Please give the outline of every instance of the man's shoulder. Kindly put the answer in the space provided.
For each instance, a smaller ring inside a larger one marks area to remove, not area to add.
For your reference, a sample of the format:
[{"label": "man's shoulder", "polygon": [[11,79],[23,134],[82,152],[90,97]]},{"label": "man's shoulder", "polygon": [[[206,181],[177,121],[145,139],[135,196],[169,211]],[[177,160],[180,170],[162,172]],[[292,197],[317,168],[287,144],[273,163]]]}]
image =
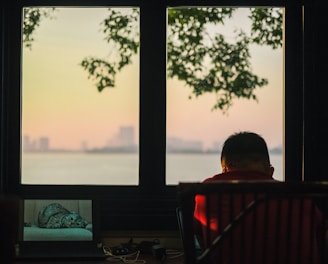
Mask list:
[{"label": "man's shoulder", "polygon": [[231,171],[217,174],[204,180],[203,182],[205,183],[217,181],[237,180],[274,180],[273,178],[263,173],[256,171],[248,171],[244,170],[246,171]]},{"label": "man's shoulder", "polygon": [[220,181],[236,180],[242,179],[242,176],[239,174],[229,172],[227,173],[221,173],[213,175],[213,176],[206,179],[202,182],[206,183]]}]

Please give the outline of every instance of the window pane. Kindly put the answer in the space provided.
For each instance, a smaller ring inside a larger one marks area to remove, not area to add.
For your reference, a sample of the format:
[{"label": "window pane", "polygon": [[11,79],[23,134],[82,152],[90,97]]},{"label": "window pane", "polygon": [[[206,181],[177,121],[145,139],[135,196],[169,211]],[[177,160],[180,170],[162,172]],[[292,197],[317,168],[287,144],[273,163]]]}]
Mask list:
[{"label": "window pane", "polygon": [[[167,79],[167,115],[166,172],[166,184],[176,184],[180,181],[201,181],[216,174],[221,172],[220,153],[223,142],[230,134],[245,130],[253,131],[262,135],[267,142],[270,149],[271,161],[275,169],[274,178],[284,181],[283,156],[283,127],[284,113],[283,100],[284,89],[283,48],[274,49],[265,45],[250,44],[249,48],[251,69],[253,74],[268,80],[268,84],[261,87],[257,87],[254,92],[258,101],[242,98],[233,98],[232,105],[225,113],[219,109],[212,109],[222,94],[211,92],[206,92],[195,96],[191,85],[187,85],[175,76]],[[251,32],[250,8],[237,8],[231,17],[224,18],[224,25],[218,24],[205,27],[203,42],[204,46],[210,46],[215,40],[215,35],[222,34],[226,42],[230,44],[236,44],[238,34],[240,29],[249,37]],[[184,42],[191,43],[191,38],[179,38],[170,24],[170,16],[175,16],[169,11],[182,9],[168,9],[168,57],[168,72],[168,76],[171,77],[173,67],[170,61],[177,53],[170,45],[176,46]],[[199,77],[209,72],[211,58],[205,56],[202,66],[203,71],[194,71],[192,75]],[[185,8],[192,19],[196,21],[197,15],[202,16],[201,12],[197,13],[195,8]],[[188,19],[184,18],[184,27],[186,31],[192,32],[191,23],[187,24]],[[183,56],[190,56],[185,52],[180,54],[181,64],[186,64]],[[202,50],[194,48],[191,56],[196,57]],[[182,23],[182,14],[174,23]],[[215,76],[219,79],[223,76],[217,71]],[[218,81],[213,83],[219,88],[224,86],[218,85]],[[274,11],[282,12],[282,9],[274,8]],[[174,70],[181,70],[177,66]],[[223,57],[218,56],[218,61]],[[175,31],[181,35],[181,31]]]},{"label": "window pane", "polygon": [[[40,26],[35,29],[30,49],[23,44],[22,49],[22,166],[21,180],[23,184],[77,184],[100,185],[138,185],[139,91],[139,53],[132,55],[132,64],[125,67],[115,75],[115,87],[105,87],[101,92],[97,88],[98,81],[88,75],[92,65],[98,66],[96,73],[103,71],[104,75],[109,76],[110,68],[105,63],[101,69],[98,61],[104,61],[117,67],[119,60],[118,46],[113,42],[106,39],[109,34],[104,31],[104,21],[112,11],[128,14],[132,12],[132,8],[61,8],[57,7],[53,12],[51,8],[41,8],[41,15],[45,12],[51,15],[41,17]],[[137,20],[132,23],[132,32],[129,36],[139,42],[139,14]],[[82,61],[89,61],[89,68],[81,66]]]}]

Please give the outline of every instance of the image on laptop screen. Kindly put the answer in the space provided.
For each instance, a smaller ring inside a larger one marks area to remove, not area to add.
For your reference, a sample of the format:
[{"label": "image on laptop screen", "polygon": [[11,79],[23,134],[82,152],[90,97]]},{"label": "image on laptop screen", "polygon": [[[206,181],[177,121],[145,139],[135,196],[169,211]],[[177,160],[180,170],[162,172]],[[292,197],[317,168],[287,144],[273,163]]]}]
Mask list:
[{"label": "image on laptop screen", "polygon": [[24,212],[23,241],[47,241],[51,240],[64,241],[74,240],[79,241],[89,241],[93,240],[92,200],[25,200],[24,203]]},{"label": "image on laptop screen", "polygon": [[20,215],[20,222],[19,235],[16,253],[17,258],[30,259],[47,258],[45,259],[62,258],[74,258],[78,259],[101,258],[105,258],[100,237],[100,224],[98,212],[98,207],[96,201],[89,199],[58,199],[54,200],[46,199],[27,199],[22,202],[22,209]]}]

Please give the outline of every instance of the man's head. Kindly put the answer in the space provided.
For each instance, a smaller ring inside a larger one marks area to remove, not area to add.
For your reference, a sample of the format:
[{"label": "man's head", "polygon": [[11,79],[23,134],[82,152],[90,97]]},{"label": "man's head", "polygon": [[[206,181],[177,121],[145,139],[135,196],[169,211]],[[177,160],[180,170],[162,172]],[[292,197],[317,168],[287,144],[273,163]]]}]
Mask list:
[{"label": "man's head", "polygon": [[225,140],[221,153],[221,164],[223,172],[226,172],[236,170],[254,170],[262,172],[273,176],[274,169],[271,165],[267,145],[264,139],[259,135],[255,133],[251,132],[240,132],[232,135]]}]

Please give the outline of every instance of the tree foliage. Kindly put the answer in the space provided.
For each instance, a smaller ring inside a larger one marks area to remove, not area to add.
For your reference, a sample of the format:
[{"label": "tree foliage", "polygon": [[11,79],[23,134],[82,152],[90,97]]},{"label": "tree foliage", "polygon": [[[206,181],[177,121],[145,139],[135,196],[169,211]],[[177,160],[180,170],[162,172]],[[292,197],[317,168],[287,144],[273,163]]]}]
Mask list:
[{"label": "tree foliage", "polygon": [[[267,79],[259,77],[252,72],[250,59],[249,44],[254,43],[262,45],[266,44],[276,48],[283,43],[281,39],[272,37],[271,31],[276,24],[282,23],[282,15],[277,14],[275,23],[272,23],[270,19],[262,20],[268,16],[272,17],[273,13],[273,9],[251,9],[251,13],[250,18],[253,19],[252,30],[253,37],[246,35],[243,31],[236,32],[236,38],[234,43],[227,42],[224,35],[217,33],[213,36],[209,31],[209,24],[215,25],[220,24],[224,24],[225,20],[230,18],[237,9],[231,8],[190,8],[186,9],[169,9],[168,22],[169,27],[168,42],[168,76],[172,78],[176,77],[180,80],[184,81],[188,86],[192,87],[192,92],[196,97],[206,93],[214,93],[217,97],[216,103],[212,108],[226,111],[231,106],[234,98],[244,98],[258,100],[254,92],[257,87],[262,87],[268,83]],[[280,36],[282,36],[280,27]],[[281,18],[281,22],[277,21]],[[263,29],[266,33],[262,33]]]},{"label": "tree foliage", "polygon": [[32,44],[34,40],[34,34],[36,30],[40,25],[41,19],[44,18],[53,18],[53,13],[55,12],[55,8],[24,8],[23,15],[23,30],[22,34],[23,40],[25,47],[30,48],[32,47]]},{"label": "tree foliage", "polygon": [[[274,49],[282,47],[282,23],[283,18],[281,9],[273,8],[250,8],[251,32],[249,36],[241,30],[236,31],[235,41],[231,43],[226,40],[225,36],[217,32],[213,35],[210,28],[216,25],[223,25],[226,20],[231,18],[236,8],[217,8],[208,7],[204,8],[168,8],[167,78],[176,78],[190,87],[192,92],[190,98],[199,96],[206,93],[214,93],[216,97],[216,102],[212,109],[219,109],[226,113],[235,98],[245,98],[257,101],[255,90],[268,84],[268,79],[259,77],[252,72],[251,57],[249,49],[250,44],[267,45]],[[88,73],[88,78],[93,78],[96,83],[97,88],[100,92],[106,88],[115,87],[115,75],[126,66],[132,63],[133,55],[137,54],[140,45],[138,32],[139,14],[138,8],[123,12],[118,9],[110,8],[106,19],[102,22],[101,27],[109,46],[116,51],[118,60],[92,57],[87,57],[82,60],[81,65]],[[24,26],[23,33],[25,46],[30,46],[33,39],[33,33],[40,22],[42,15],[46,17],[50,13],[42,13],[41,9],[30,8],[24,14]]]},{"label": "tree foliage", "polygon": [[132,63],[132,56],[138,52],[139,44],[139,36],[137,26],[138,25],[139,13],[137,9],[133,9],[124,14],[116,9],[108,9],[108,16],[101,24],[103,33],[105,34],[105,38],[110,47],[114,47],[118,52],[119,61],[112,60],[110,61],[93,57],[85,58],[81,63],[82,67],[89,73],[89,78],[94,78],[96,81],[97,90],[101,92],[104,88],[115,87],[115,79],[116,73],[126,66]]}]

